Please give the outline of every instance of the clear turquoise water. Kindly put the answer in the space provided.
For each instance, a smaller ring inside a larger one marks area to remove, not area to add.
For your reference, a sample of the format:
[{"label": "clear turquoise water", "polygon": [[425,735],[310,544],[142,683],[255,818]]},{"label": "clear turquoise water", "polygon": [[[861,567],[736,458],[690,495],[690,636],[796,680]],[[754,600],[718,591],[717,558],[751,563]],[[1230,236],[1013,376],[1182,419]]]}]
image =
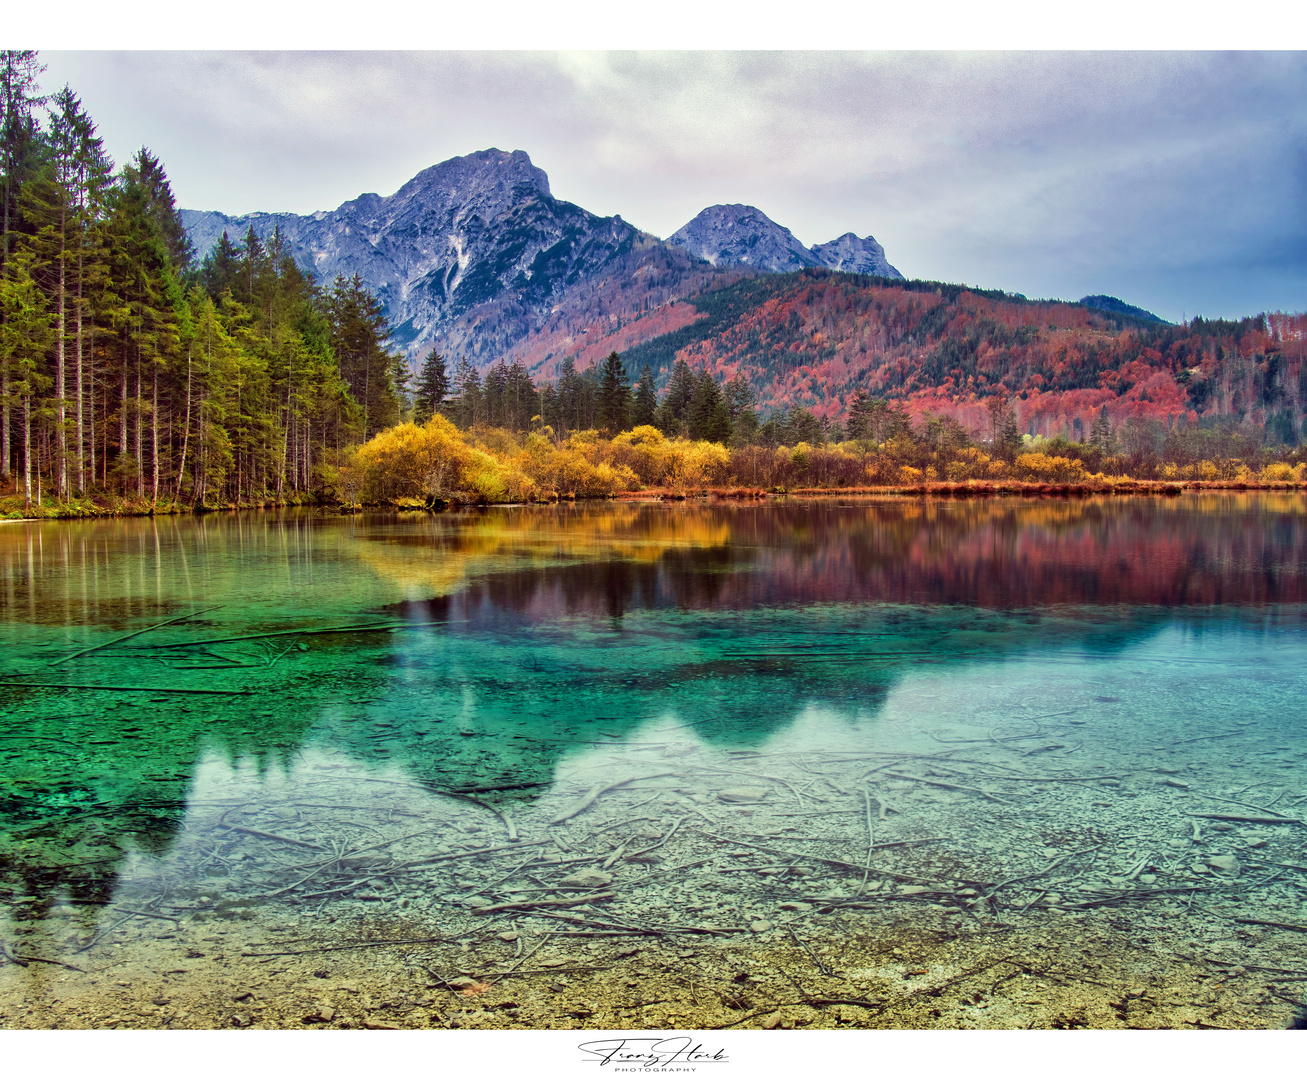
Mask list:
[{"label": "clear turquoise water", "polygon": [[[1307,501],[1295,494],[1123,500],[579,506],[343,518],[303,511],[176,519],[6,524],[0,530],[0,891],[12,920],[41,920],[63,903],[107,904],[191,842],[223,835],[218,811],[241,804],[241,820],[264,828],[290,805],[304,829],[337,827],[305,802],[354,805],[389,784],[439,801],[442,792],[472,792],[524,822],[541,806],[552,812],[594,783],[639,774],[694,750],[698,780],[680,779],[687,798],[743,761],[839,761],[862,754],[935,754],[959,738],[997,746],[1019,735],[1010,765],[1060,775],[1140,775],[1139,814],[1163,813],[1155,767],[1172,765],[1196,787],[1297,814],[1306,795]],[[177,895],[197,895],[213,883],[190,863],[172,868]],[[1022,787],[1036,814],[1056,815],[1067,789]],[[958,816],[959,860],[967,858],[966,801],[935,808]]]}]

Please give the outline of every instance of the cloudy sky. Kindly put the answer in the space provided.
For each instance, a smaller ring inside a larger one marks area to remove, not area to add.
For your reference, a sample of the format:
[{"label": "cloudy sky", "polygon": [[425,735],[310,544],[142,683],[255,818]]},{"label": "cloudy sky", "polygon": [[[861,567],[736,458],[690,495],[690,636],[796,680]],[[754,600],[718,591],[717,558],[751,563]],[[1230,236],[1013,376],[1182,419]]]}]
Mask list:
[{"label": "cloudy sky", "polygon": [[367,190],[388,195],[419,170],[446,158],[489,147],[524,150],[548,173],[554,195],[665,237],[710,203],[752,203],[811,245],[850,231],[874,235],[903,274],[1066,299],[1107,292],[1173,320],[1195,315],[1236,317],[1268,309],[1307,310],[1307,52],[416,52],[42,52],[47,90],[67,82],[80,94],[118,162],[144,143],[162,157],[182,207],[228,211],[329,209]]}]

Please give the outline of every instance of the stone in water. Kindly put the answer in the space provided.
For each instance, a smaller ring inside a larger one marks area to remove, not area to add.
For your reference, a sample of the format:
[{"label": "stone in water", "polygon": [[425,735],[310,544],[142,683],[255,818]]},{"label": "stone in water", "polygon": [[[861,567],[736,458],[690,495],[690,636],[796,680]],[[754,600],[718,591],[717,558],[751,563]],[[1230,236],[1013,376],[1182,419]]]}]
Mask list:
[{"label": "stone in water", "polygon": [[767,789],[756,787],[740,787],[720,790],[717,796],[719,800],[729,803],[755,803],[763,801],[768,793]]},{"label": "stone in water", "polygon": [[561,886],[588,888],[602,888],[612,883],[612,875],[598,870],[589,869],[578,872],[561,879]]}]

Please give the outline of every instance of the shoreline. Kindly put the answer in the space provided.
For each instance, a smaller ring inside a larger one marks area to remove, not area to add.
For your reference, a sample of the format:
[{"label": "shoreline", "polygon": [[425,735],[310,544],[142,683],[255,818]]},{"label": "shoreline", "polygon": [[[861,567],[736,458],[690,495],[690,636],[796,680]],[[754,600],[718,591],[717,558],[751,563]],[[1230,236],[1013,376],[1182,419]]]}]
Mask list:
[{"label": "shoreline", "polygon": [[[169,925],[126,951],[108,944],[76,957],[73,969],[38,963],[26,940],[12,946],[29,964],[0,990],[0,1030],[343,1030],[919,1030],[1280,1030],[1290,1026],[1300,1011],[1275,979],[1287,952],[1298,959],[1287,932],[1266,932],[1235,962],[1196,954],[1191,943],[1205,931],[1203,918],[1132,912],[1133,932],[1147,932],[1152,948],[1131,946],[1120,912],[1099,910],[1075,917],[1034,911],[1009,921],[960,917],[927,903],[903,902],[896,911],[847,911],[835,917],[797,917],[760,934],[714,938],[574,930],[538,937],[495,928],[452,940],[429,920],[384,916],[353,921],[348,930],[260,919]],[[528,965],[519,942],[534,944]]]},{"label": "shoreline", "polygon": [[450,502],[439,505],[427,505],[411,500],[356,505],[352,508],[337,503],[260,501],[246,504],[196,508],[165,504],[136,508],[120,506],[88,507],[83,502],[61,507],[42,507],[46,512],[30,516],[0,516],[0,524],[55,520],[66,521],[127,517],[194,516],[256,510],[309,509],[342,515],[380,510],[438,513],[448,510],[513,505],[553,505],[559,503],[705,501],[765,501],[783,499],[936,497],[941,498],[1072,498],[1094,496],[1121,496],[1176,497],[1188,493],[1218,492],[1239,493],[1286,493],[1307,491],[1307,482],[1124,480],[1104,483],[1050,483],[1030,481],[943,481],[877,486],[795,488],[786,490],[767,490],[751,487],[711,487],[681,491],[659,488],[617,492],[610,496],[565,496],[526,503]]}]

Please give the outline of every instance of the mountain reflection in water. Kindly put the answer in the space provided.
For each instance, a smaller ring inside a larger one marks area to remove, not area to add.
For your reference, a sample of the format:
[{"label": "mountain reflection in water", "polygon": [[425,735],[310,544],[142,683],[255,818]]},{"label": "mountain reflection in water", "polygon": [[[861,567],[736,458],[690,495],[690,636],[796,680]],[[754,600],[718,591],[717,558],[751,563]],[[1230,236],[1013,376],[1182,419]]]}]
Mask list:
[{"label": "mountain reflection in water", "polygon": [[[5,524],[0,530],[0,766],[0,899],[36,898],[20,909],[38,916],[47,895],[102,898],[110,894],[123,847],[163,851],[182,818],[196,762],[214,756],[273,769],[308,748],[338,750],[436,789],[494,789],[529,799],[573,747],[621,738],[653,718],[674,719],[717,746],[750,746],[789,726],[804,709],[819,708],[872,739],[889,688],[924,664],[959,672],[985,661],[1088,663],[1118,655],[1165,627],[1187,627],[1191,643],[1233,621],[1246,641],[1297,630],[1307,594],[1307,501],[1290,495],[1189,495],[1175,500],[905,501],[685,505],[625,504],[508,508],[437,515],[375,514],[353,519],[296,511],[173,519]],[[345,625],[408,629],[251,637]],[[114,640],[173,618],[183,620],[120,642]]]}]

